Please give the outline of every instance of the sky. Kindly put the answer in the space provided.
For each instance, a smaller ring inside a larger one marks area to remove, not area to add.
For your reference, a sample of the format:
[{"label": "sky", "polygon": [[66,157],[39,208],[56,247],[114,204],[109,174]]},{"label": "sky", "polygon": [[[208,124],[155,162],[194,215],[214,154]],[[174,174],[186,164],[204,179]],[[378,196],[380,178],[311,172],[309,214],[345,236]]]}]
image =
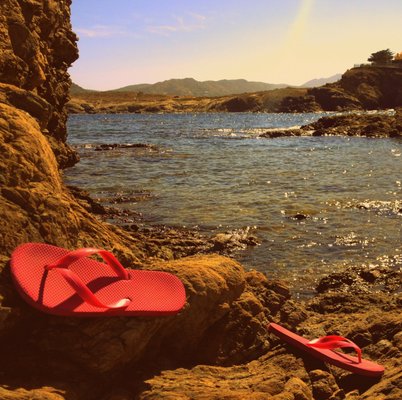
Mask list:
[{"label": "sky", "polygon": [[139,83],[153,83],[174,78],[193,78],[197,80],[243,79],[271,83],[285,83],[291,85],[300,85],[311,79],[327,77],[344,72],[355,64],[366,62],[371,53],[388,48],[394,52],[402,52],[402,0],[125,0],[73,0],[71,8],[72,25],[79,38],[78,44],[80,57],[69,70],[73,82],[85,88],[99,90],[108,90]]}]

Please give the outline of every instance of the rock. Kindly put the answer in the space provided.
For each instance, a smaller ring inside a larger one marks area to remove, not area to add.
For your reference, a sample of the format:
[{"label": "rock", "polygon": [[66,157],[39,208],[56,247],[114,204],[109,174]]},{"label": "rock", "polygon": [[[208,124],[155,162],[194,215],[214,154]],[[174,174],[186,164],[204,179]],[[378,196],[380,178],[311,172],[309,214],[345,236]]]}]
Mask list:
[{"label": "rock", "polygon": [[[16,86],[14,91],[9,91],[8,96],[14,105],[30,113],[39,120],[43,133],[53,138],[51,144],[56,154],[60,166],[67,166],[78,160],[65,143],[66,137],[66,114],[63,108],[68,99],[68,89],[70,80],[66,70],[78,56],[76,44],[77,37],[72,33],[69,18],[70,13],[68,2],[55,6],[54,2],[47,2],[27,0],[18,1],[14,0],[4,0],[0,6],[0,24],[2,31],[0,38],[0,44],[2,51],[0,58],[0,82]],[[59,18],[60,14],[67,16],[67,18]],[[24,93],[21,89],[29,91]]]},{"label": "rock", "polygon": [[[168,357],[172,360],[205,358],[205,354],[196,351],[201,341],[206,340],[206,332],[228,314],[233,303],[239,299],[245,288],[245,272],[239,264],[220,256],[210,256],[179,260],[168,263],[154,263],[153,269],[173,272],[181,278],[186,288],[188,302],[186,307],[180,315],[171,317],[153,318],[112,318],[68,320],[35,313],[30,314],[31,310],[17,298],[13,300],[12,307],[29,316],[31,330],[25,332],[30,336],[25,339],[20,335],[19,341],[25,340],[25,343],[36,342],[36,350],[29,353],[40,355],[58,353],[58,362],[68,363],[68,359],[72,359],[81,364],[81,368],[99,373],[109,372],[118,369],[129,362],[134,363],[155,361],[157,357]],[[246,347],[237,347],[236,357],[247,357]],[[230,360],[230,354],[222,352],[220,356]],[[20,344],[20,351],[25,352],[24,346]],[[182,337],[178,342],[173,338],[178,336]],[[252,337],[247,332],[249,341]],[[243,332],[237,339],[247,333]],[[226,340],[226,346],[231,342]],[[12,340],[7,346],[12,345]],[[18,356],[16,362],[18,366]]]},{"label": "rock", "polygon": [[118,149],[143,149],[154,150],[158,150],[158,148],[156,145],[143,143],[126,144],[116,143],[112,143],[110,144],[101,144],[95,147],[94,150],[97,151],[104,151]]},{"label": "rock", "polygon": [[318,370],[314,370],[309,372],[309,376],[311,380],[312,384],[313,394],[315,400],[338,400],[345,399],[344,391],[340,390],[333,376],[329,373],[324,371]]},{"label": "rock", "polygon": [[276,129],[265,132],[259,135],[259,137],[267,138],[271,138],[286,137],[295,136],[308,135],[308,133],[299,129]]},{"label": "rock", "polygon": [[341,88],[337,87],[336,84],[328,84],[321,87],[312,88],[308,90],[308,94],[314,97],[315,100],[323,110],[328,111],[335,111],[358,110],[362,108],[362,107],[358,99],[353,95],[348,93]]},{"label": "rock", "polygon": [[402,283],[402,277],[399,272],[387,267],[377,267],[363,266],[361,267],[352,267],[338,273],[332,273],[321,279],[316,288],[317,293],[334,292],[348,292],[353,293],[364,292],[368,292],[371,285],[375,283],[377,286],[381,287],[381,291],[387,291],[391,293],[399,289]]},{"label": "rock", "polygon": [[211,238],[212,244],[213,244],[212,251],[218,252],[221,254],[227,254],[234,251],[244,249],[248,246],[255,246],[259,244],[259,240],[254,236],[249,234],[251,230],[249,226],[248,228],[234,230],[229,232],[221,233],[216,234],[215,236]]},{"label": "rock", "polygon": [[0,83],[0,97],[2,102],[25,111],[36,119],[42,129],[45,130],[51,114],[51,106],[47,101],[34,93],[11,85]]},{"label": "rock", "polygon": [[19,388],[12,390],[5,388],[0,387],[0,398],[3,400],[29,400],[33,399],[44,400],[62,400],[66,399],[64,391],[60,391],[54,388],[46,387],[39,389],[26,390],[26,389]]},{"label": "rock", "polygon": [[381,108],[386,109],[401,106],[402,96],[402,91],[401,87],[402,81],[402,68],[391,68],[376,66],[365,66],[363,67],[353,68],[349,70],[344,74],[339,82],[339,86],[345,91],[354,95],[359,101],[365,109],[376,109]]},{"label": "rock", "polygon": [[298,213],[290,217],[291,219],[300,220],[304,220],[308,218],[309,218],[309,216],[305,214]]},{"label": "rock", "polygon": [[250,96],[244,95],[236,96],[223,101],[218,105],[214,107],[216,111],[238,112],[253,111],[259,111],[260,107],[261,107],[260,103],[257,98]]},{"label": "rock", "polygon": [[347,111],[364,109],[368,110],[393,108],[402,106],[402,68],[393,68],[374,66],[364,66],[347,70],[338,82],[333,83],[318,87],[310,88],[304,96],[290,96],[283,99],[281,104],[280,111],[285,112],[314,112],[322,110],[329,111]]},{"label": "rock", "polygon": [[[261,134],[260,137],[269,138],[274,138],[290,136],[360,136],[380,138],[385,137],[402,137],[402,124],[400,115],[396,111],[395,114],[352,114],[323,117],[311,124],[305,125],[300,128],[294,129],[271,130]],[[296,214],[295,219],[303,219],[303,214]]]},{"label": "rock", "polygon": [[397,127],[399,123],[399,116],[395,113],[394,115],[386,114],[366,114],[356,115],[352,114],[326,117],[321,118],[317,121],[301,128],[303,130],[313,131],[313,136],[331,135],[348,136],[385,137],[394,137],[398,131]]},{"label": "rock", "polygon": [[279,112],[292,113],[308,113],[319,112],[323,110],[321,106],[316,102],[315,96],[311,95],[306,95],[304,96],[293,97],[289,96],[284,98],[281,103],[279,108]]},{"label": "rock", "polygon": [[286,383],[284,388],[284,392],[280,395],[275,396],[275,399],[279,400],[280,398],[284,399],[289,398],[289,395],[293,396],[293,400],[314,400],[312,395],[311,390],[306,383],[299,378],[290,378]]},{"label": "rock", "polygon": [[[300,379],[295,377],[288,379],[284,370],[279,365],[269,364],[268,359],[260,359],[244,365],[227,368],[207,366],[196,366],[190,370],[180,369],[164,372],[159,376],[154,377],[146,381],[148,388],[138,397],[142,400],[147,399],[220,399],[224,398],[231,399],[241,399],[248,398],[258,400],[270,398],[275,399],[312,399],[311,392],[305,383]],[[283,390],[286,390],[286,396],[283,398]]]}]

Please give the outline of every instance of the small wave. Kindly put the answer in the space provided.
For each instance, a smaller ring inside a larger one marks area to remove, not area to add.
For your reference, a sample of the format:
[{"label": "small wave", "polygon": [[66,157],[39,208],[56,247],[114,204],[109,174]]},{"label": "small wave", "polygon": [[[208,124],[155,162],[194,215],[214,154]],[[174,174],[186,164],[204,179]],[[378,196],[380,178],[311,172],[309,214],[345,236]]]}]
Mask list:
[{"label": "small wave", "polygon": [[97,194],[96,200],[104,204],[115,204],[132,203],[136,203],[140,201],[145,201],[155,197],[150,191],[146,190],[142,190],[140,191],[130,191],[124,192],[120,191],[116,192],[104,191]]},{"label": "small wave", "polygon": [[355,208],[363,210],[373,211],[379,215],[383,215],[402,216],[402,200],[389,201],[371,200],[366,200],[362,201],[356,200],[344,201],[346,202],[336,201],[329,202],[326,204],[340,208]]},{"label": "small wave", "polygon": [[[210,136],[215,137],[232,138],[236,138],[245,139],[254,138],[259,139],[260,135],[265,133],[268,131],[274,131],[279,128],[227,128],[207,129],[203,130],[200,136],[202,137],[206,137]],[[300,127],[298,126],[294,127],[288,128],[281,128],[281,130],[287,130],[296,129]]]},{"label": "small wave", "polygon": [[355,247],[359,246],[364,247],[368,245],[370,241],[366,238],[361,238],[354,232],[350,232],[349,234],[342,236],[337,236],[334,243],[335,246],[351,247]]},{"label": "small wave", "polygon": [[280,130],[285,131],[290,130],[299,129],[302,127],[299,125],[293,125],[295,126],[283,127],[276,127],[266,128],[262,128],[260,129],[264,132],[268,132]]},{"label": "small wave", "polygon": [[129,149],[137,149],[156,150],[160,150],[156,145],[147,143],[85,143],[83,144],[73,145],[74,148],[79,149],[92,149],[96,151],[106,151],[110,150]]},{"label": "small wave", "polygon": [[70,144],[70,146],[74,149],[92,149],[96,147],[98,145],[96,144],[89,143],[85,143],[83,144]]}]

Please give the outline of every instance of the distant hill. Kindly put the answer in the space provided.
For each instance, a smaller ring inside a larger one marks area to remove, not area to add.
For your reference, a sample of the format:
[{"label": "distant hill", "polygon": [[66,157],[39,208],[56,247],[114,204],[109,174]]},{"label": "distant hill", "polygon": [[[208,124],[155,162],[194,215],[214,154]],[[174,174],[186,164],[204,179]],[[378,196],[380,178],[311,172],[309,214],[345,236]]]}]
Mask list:
[{"label": "distant hill", "polygon": [[[369,65],[351,68],[343,74],[340,80],[320,86],[312,87],[288,87],[271,90],[259,90],[249,93],[244,92],[245,88],[241,84],[254,83],[241,80],[233,82],[240,82],[241,93],[222,96],[202,96],[154,94],[131,90],[123,89],[105,92],[86,90],[74,84],[72,98],[68,105],[68,113],[143,113],[194,112],[298,112],[302,113],[311,112],[385,109],[402,107],[402,67]],[[198,82],[192,79],[165,81],[180,83],[185,81],[194,85],[206,82]],[[130,88],[138,88],[142,85],[135,85]],[[219,81],[213,83],[230,82],[234,81]]]},{"label": "distant hill", "polygon": [[[249,81],[243,79],[210,81],[198,81],[192,78],[186,78],[182,79],[171,79],[164,81],[151,84],[144,83],[131,85],[112,90],[104,91],[110,93],[124,93],[141,92],[145,94],[159,95],[178,96],[203,97],[216,97],[273,90],[293,86],[285,84],[274,84],[261,82]],[[313,79],[299,86],[303,88],[318,87],[330,83],[336,82],[341,78],[342,74],[337,74],[327,78]],[[85,89],[78,85],[73,83],[70,90],[71,95],[78,95],[83,93],[98,92],[93,90]]]},{"label": "distant hill", "polygon": [[192,78],[185,78],[183,79],[172,79],[152,84],[137,84],[124,87],[114,90],[120,92],[141,92],[149,94],[160,94],[174,96],[210,97],[214,97],[271,90],[289,86],[284,84],[272,84],[260,82],[251,82],[243,79],[231,80],[207,81],[198,81]]},{"label": "distant hill", "polygon": [[73,95],[85,93],[91,92],[95,92],[92,90],[85,89],[78,85],[74,83],[72,83],[70,89],[70,94]]},{"label": "distant hill", "polygon": [[322,86],[328,83],[332,83],[336,82],[341,79],[342,75],[343,74],[336,74],[330,77],[314,79],[308,81],[302,85],[300,86],[303,87],[309,88],[312,87],[317,87]]}]

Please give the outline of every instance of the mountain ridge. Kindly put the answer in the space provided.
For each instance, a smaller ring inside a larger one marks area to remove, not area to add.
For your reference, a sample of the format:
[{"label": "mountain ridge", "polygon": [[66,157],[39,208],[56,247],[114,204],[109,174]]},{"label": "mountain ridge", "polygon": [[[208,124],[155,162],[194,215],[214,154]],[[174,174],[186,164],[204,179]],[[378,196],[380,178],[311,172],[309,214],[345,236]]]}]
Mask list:
[{"label": "mountain ridge", "polygon": [[342,75],[343,74],[339,73],[329,77],[312,79],[306,82],[299,87],[306,87],[306,88],[323,86],[324,85],[330,83],[334,83],[341,79]]},{"label": "mountain ridge", "polygon": [[109,93],[140,92],[147,94],[177,96],[205,97],[217,97],[229,95],[267,91],[289,87],[290,88],[303,87],[314,87],[323,85],[327,83],[332,83],[341,78],[341,74],[337,74],[327,78],[313,79],[299,86],[282,83],[277,84],[254,81],[249,81],[245,79],[228,79],[200,81],[193,78],[175,78],[153,83],[143,83],[124,86],[119,88],[105,91],[86,89],[73,82],[70,92],[73,95],[91,92],[107,92]]},{"label": "mountain ridge", "polygon": [[[193,78],[183,78],[181,79],[170,79],[152,84],[146,83],[136,84],[130,85],[107,91],[105,92],[141,92],[147,94],[178,96],[207,97],[216,97],[233,94],[250,93],[260,91],[264,91],[291,86],[286,84],[273,84],[261,82],[249,81],[242,79],[226,79],[215,81],[211,80],[205,81],[198,81]],[[82,93],[89,90],[73,83],[71,90],[72,94]]]}]

